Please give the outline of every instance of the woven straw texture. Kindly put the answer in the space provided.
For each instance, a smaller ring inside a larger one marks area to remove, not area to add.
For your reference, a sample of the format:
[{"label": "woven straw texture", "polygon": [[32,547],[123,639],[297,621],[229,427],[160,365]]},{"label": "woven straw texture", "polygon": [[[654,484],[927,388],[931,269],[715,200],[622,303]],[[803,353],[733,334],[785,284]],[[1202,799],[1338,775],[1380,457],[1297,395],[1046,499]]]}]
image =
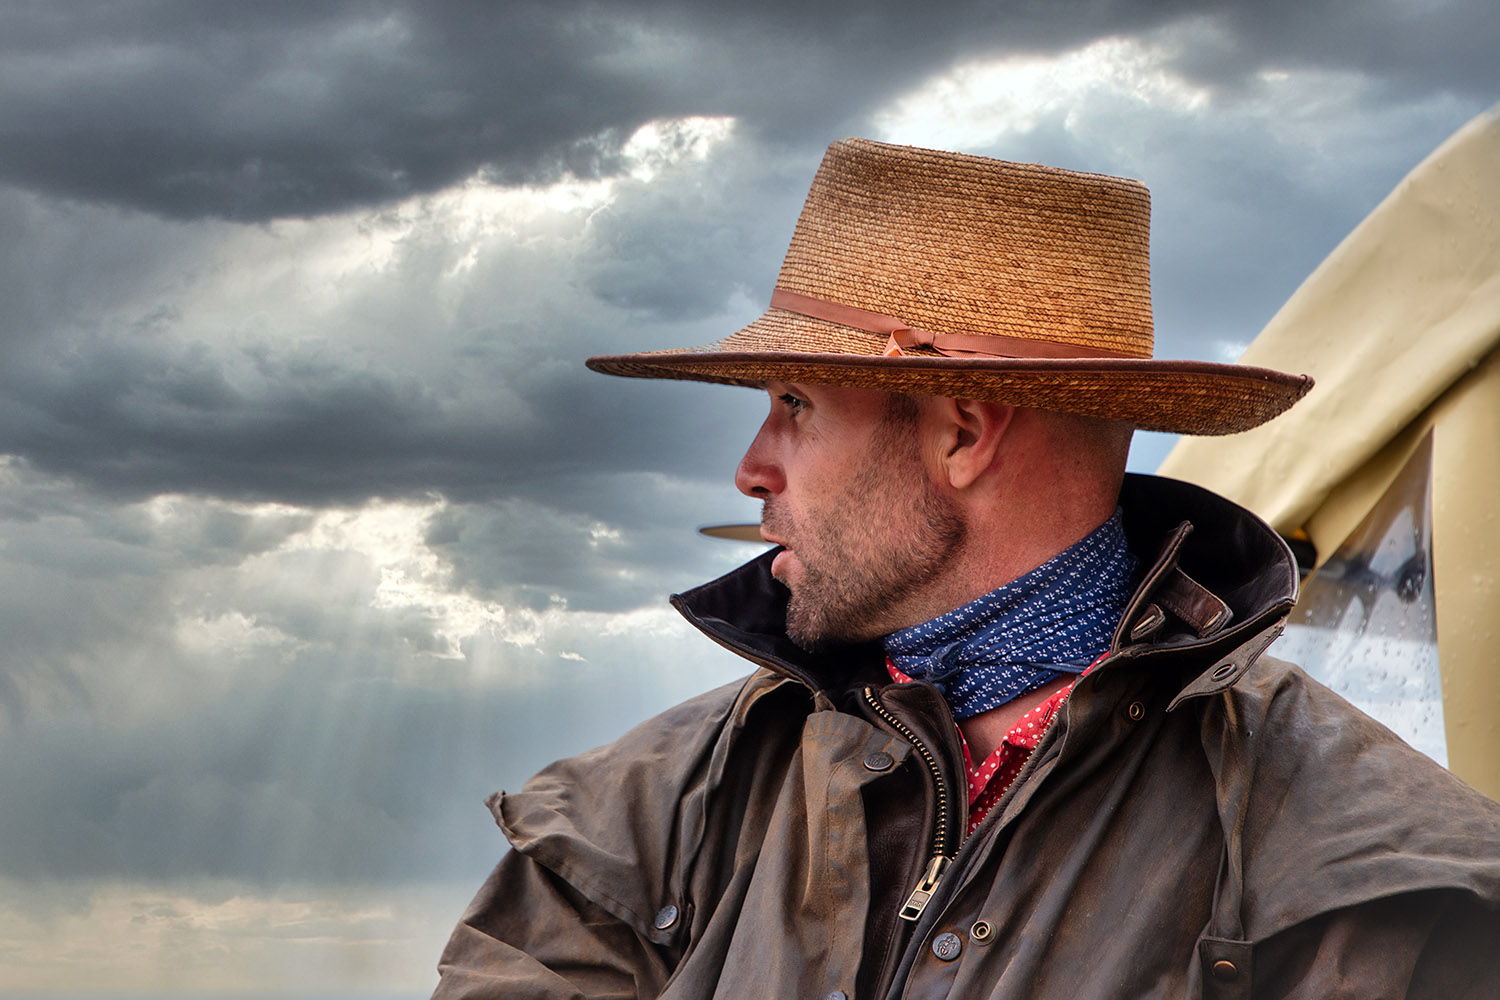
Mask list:
[{"label": "woven straw texture", "polygon": [[1068,344],[1084,356],[1094,349],[1109,356],[1069,358],[944,357],[932,348],[912,348],[900,357],[882,357],[887,337],[775,307],[725,339],[701,347],[591,358],[591,369],[624,376],[688,379],[757,386],[772,378],[981,399],[1125,420],[1142,428],[1199,434],[1231,433],[1258,425],[1290,406],[1311,387],[1311,379],[1266,370],[1198,362],[1151,361],[1153,342],[1149,281],[1149,193],[1138,181],[861,140],[844,140],[830,146],[802,210],[777,283],[784,290],[893,317],[936,334],[995,336]]}]

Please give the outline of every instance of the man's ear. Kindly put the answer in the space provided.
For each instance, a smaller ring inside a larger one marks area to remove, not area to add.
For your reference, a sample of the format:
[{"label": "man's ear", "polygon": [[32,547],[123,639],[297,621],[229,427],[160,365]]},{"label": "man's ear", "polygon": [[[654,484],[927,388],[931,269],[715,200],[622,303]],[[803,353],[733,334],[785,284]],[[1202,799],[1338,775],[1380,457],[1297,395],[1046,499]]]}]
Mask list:
[{"label": "man's ear", "polygon": [[1001,445],[1015,412],[1014,406],[990,402],[936,397],[933,415],[937,425],[940,452],[938,458],[949,485],[956,489],[965,489],[980,478],[1000,461]]}]

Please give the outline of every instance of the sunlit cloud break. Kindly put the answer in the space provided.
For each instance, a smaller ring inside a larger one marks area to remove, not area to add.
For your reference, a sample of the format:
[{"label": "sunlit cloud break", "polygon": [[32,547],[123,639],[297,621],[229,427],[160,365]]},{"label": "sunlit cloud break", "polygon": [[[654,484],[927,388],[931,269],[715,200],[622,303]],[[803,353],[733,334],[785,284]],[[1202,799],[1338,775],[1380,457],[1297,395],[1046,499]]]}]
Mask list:
[{"label": "sunlit cloud break", "polygon": [[982,147],[1010,134],[1023,134],[1060,115],[1069,127],[1073,126],[1075,110],[1100,97],[1123,98],[1143,107],[1167,109],[1183,113],[1198,112],[1210,103],[1208,89],[1191,84],[1169,68],[1172,47],[1131,38],[1102,38],[1076,50],[1053,56],[1014,56],[963,63],[935,77],[873,117],[879,136],[910,144],[957,149]]}]

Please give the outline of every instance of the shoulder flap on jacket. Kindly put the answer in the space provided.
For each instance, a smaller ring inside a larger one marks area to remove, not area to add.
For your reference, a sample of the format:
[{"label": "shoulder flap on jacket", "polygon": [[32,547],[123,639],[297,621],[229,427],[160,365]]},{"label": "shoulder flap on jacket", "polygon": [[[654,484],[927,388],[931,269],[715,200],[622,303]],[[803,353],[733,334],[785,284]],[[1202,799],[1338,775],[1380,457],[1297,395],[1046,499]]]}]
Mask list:
[{"label": "shoulder flap on jacket", "polygon": [[1217,921],[1232,937],[1238,919],[1247,938],[1262,939],[1326,911],[1429,888],[1465,891],[1500,907],[1500,804],[1488,799],[1296,667],[1270,657],[1261,657],[1237,683],[1217,697],[1203,700],[1202,741],[1219,788],[1219,807],[1227,841],[1227,895]]},{"label": "shoulder flap on jacket", "polygon": [[497,792],[487,802],[513,848],[546,868],[656,944],[670,944],[688,921],[684,919],[686,878],[703,837],[709,798],[723,780],[728,748],[758,706],[768,700],[780,704],[789,693],[808,701],[806,689],[793,681],[762,671],[689,700],[633,728],[616,742],[549,765],[531,779],[520,793]]}]

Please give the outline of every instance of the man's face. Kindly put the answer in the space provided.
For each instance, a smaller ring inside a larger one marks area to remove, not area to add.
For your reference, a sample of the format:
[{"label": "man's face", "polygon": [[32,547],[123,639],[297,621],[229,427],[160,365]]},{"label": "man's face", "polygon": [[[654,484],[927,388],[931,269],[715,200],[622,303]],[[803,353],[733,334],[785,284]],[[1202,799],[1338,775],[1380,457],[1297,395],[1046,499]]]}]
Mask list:
[{"label": "man's face", "polygon": [[935,488],[920,452],[920,409],[914,400],[871,390],[773,382],[767,385],[772,410],[738,467],[735,482],[743,493],[763,500],[762,535],[786,548],[773,562],[772,574],[789,588],[788,634],[803,647],[869,640],[914,623],[910,608],[924,587],[938,576],[967,533],[960,508]]}]

